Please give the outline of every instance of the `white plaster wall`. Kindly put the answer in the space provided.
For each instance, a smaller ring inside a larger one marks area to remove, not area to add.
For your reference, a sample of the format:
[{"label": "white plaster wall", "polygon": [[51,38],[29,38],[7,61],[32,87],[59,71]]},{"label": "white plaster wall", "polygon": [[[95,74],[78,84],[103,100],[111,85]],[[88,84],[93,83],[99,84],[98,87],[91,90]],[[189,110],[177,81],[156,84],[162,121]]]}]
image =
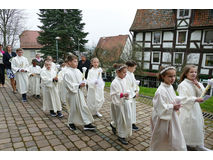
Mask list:
[{"label": "white plaster wall", "polygon": [[151,53],[149,52],[144,52],[144,61],[150,61],[150,57]]},{"label": "white plaster wall", "polygon": [[191,34],[191,40],[201,40],[201,30],[198,30],[193,32]]},{"label": "white plaster wall", "polygon": [[147,32],[146,34],[145,32],[145,41],[151,41],[151,32]]},{"label": "white plaster wall", "polygon": [[205,74],[208,75],[209,73],[209,69],[201,69],[200,72],[201,74]]},{"label": "white plaster wall", "polygon": [[202,48],[208,49],[212,49],[213,47],[213,46],[205,46]]},{"label": "white plaster wall", "polygon": [[190,53],[187,57],[187,63],[190,64],[198,64],[199,63],[200,55],[199,53]]},{"label": "white plaster wall", "polygon": [[153,45],[153,48],[160,48],[160,45],[156,46],[157,45]]},{"label": "white plaster wall", "polygon": [[152,69],[155,70],[159,70],[159,65],[152,65]]},{"label": "white plaster wall", "polygon": [[167,52],[163,52],[162,62],[171,62],[171,53]]},{"label": "white plaster wall", "polygon": [[142,41],[143,39],[143,33],[137,33],[136,36],[136,41]]},{"label": "white plaster wall", "polygon": [[150,48],[151,47],[151,43],[145,43],[144,47],[146,48]]},{"label": "white plaster wall", "polygon": [[176,46],[176,48],[186,48],[186,46]]},{"label": "white plaster wall", "polygon": [[143,67],[143,69],[149,69],[150,67],[150,63],[144,62]]},{"label": "white plaster wall", "polygon": [[173,32],[164,32],[163,40],[173,40],[173,34],[174,36]]},{"label": "white plaster wall", "polygon": [[171,42],[163,42],[163,48],[172,48],[173,43]]}]

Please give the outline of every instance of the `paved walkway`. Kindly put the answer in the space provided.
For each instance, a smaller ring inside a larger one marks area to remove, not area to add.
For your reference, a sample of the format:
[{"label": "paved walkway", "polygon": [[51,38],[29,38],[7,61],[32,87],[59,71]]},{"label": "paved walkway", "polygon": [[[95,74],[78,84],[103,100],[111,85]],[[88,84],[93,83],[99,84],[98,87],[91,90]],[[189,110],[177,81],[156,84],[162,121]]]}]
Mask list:
[{"label": "paved walkway", "polygon": [[[97,132],[84,131],[82,127],[78,127],[77,131],[70,131],[66,125],[68,116],[67,112],[63,110],[64,117],[61,119],[49,116],[49,113],[44,113],[42,110],[42,99],[36,99],[28,95],[28,102],[22,103],[20,94],[13,94],[8,83],[6,88],[0,88],[0,151],[11,151],[15,150],[24,151],[26,150],[35,151],[39,150],[44,151],[54,150],[58,151],[75,150],[81,150],[85,151],[90,150],[97,151],[101,150],[114,151],[118,150],[143,151],[149,150],[150,134],[150,122],[151,106],[138,102],[137,105],[137,120],[140,130],[136,132],[128,139],[129,143],[128,145],[123,145],[117,141],[117,137],[113,135],[110,126],[109,128],[110,118],[110,102],[111,102],[108,91],[105,92],[105,102],[100,112],[103,116],[100,120],[97,116],[94,123],[97,127]],[[209,148],[213,149],[213,122],[209,120],[205,120],[206,126],[205,145]]]}]

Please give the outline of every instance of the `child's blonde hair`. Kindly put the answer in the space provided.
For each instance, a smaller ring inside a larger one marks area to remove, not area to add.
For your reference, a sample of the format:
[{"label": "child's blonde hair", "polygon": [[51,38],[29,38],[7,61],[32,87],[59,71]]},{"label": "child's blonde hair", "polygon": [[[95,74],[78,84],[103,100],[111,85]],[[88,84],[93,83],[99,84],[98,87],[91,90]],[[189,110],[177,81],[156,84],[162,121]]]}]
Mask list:
[{"label": "child's blonde hair", "polygon": [[[193,65],[186,65],[183,69],[182,74],[181,72],[179,83],[180,83],[186,78],[188,77],[186,76],[189,72],[191,68],[196,68],[197,70],[197,66]],[[196,77],[197,79],[199,78],[197,77]]]},{"label": "child's blonde hair", "polygon": [[168,70],[175,70],[176,72],[176,68],[172,66],[167,66],[163,67],[165,66],[160,66],[160,70],[157,77],[159,80],[159,81],[163,82],[164,81],[163,77],[166,75]]}]

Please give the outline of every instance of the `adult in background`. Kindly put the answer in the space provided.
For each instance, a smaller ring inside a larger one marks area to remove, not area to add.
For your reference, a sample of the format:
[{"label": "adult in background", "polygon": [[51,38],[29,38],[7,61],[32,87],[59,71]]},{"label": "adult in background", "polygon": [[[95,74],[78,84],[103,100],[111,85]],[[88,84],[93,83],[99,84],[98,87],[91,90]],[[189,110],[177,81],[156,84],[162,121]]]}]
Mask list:
[{"label": "adult in background", "polygon": [[38,53],[35,55],[36,59],[35,57],[36,65],[37,65],[41,67],[41,69],[44,65],[44,61],[42,57],[41,59],[41,55],[42,54]]},{"label": "adult in background", "polygon": [[5,52],[4,52],[2,48],[3,48],[2,44],[0,44],[0,87],[4,87],[5,81],[5,68],[3,62],[3,56]]},{"label": "adult in background", "polygon": [[14,77],[15,77],[13,71],[12,73],[11,65],[11,61],[13,57],[16,57],[16,53],[14,52],[12,52],[12,48],[11,45],[9,45],[6,47],[6,51],[4,55],[3,56],[3,62],[5,66],[7,75],[10,80],[14,95],[16,92],[16,85]]},{"label": "adult in background", "polygon": [[87,68],[85,75],[86,80],[87,78],[88,73],[90,66],[90,61],[85,58],[87,57],[83,55],[82,54],[81,59],[78,64],[78,67],[77,67],[83,74],[83,72],[82,68],[85,67]]}]

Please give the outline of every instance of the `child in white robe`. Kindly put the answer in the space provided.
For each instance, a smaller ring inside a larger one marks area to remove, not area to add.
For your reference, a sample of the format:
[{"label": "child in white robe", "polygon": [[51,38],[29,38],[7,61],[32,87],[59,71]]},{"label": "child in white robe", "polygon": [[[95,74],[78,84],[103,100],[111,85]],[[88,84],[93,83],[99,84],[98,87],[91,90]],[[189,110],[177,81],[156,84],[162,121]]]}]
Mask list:
[{"label": "child in white robe", "polygon": [[126,79],[125,77],[127,72],[127,66],[122,64],[114,64],[113,66],[116,70],[116,74],[117,74],[115,78],[112,82],[110,88],[110,95],[112,100],[111,107],[111,115],[112,121],[110,124],[113,133],[116,134],[116,130],[118,135],[118,140],[123,144],[127,145],[128,143],[126,139],[128,137],[132,135],[132,130],[131,111],[131,105],[129,99],[129,97],[130,91],[126,90],[128,89]]},{"label": "child in white robe", "polygon": [[153,105],[154,109],[153,109],[151,121],[152,129],[152,134],[151,138],[150,149],[153,151],[186,151],[186,146],[184,138],[182,132],[177,112],[181,106],[182,105],[177,102],[178,98],[176,94],[172,85],[175,81],[176,75],[176,70],[175,68],[171,66],[166,66],[168,67],[161,67],[159,75],[159,79],[161,83],[157,90],[153,99]]},{"label": "child in white robe", "polygon": [[136,131],[140,129],[136,126],[136,104],[135,97],[136,99],[139,95],[139,87],[136,82],[135,76],[134,75],[134,71],[135,71],[137,66],[136,62],[135,62],[132,60],[126,62],[127,68],[127,73],[126,77],[127,81],[127,86],[129,87],[130,93],[131,104],[132,114],[132,128],[135,132]]},{"label": "child in white robe", "polygon": [[64,73],[65,73],[67,68],[66,63],[63,63],[61,67],[61,70],[58,74],[59,91],[60,99],[62,103],[62,105],[66,106],[66,100],[67,90],[64,83]]},{"label": "child in white robe", "polygon": [[198,150],[203,151],[208,150],[208,149],[204,147],[204,121],[201,108],[200,107],[199,102],[203,102],[203,98],[200,98],[201,95],[204,89],[203,85],[197,81],[197,67],[193,65],[188,65],[186,66],[185,66],[182,73],[180,77],[180,82],[181,82],[178,86],[178,92],[180,96],[183,96],[187,98],[184,102],[183,100],[183,106],[180,111],[180,117],[179,115],[182,130],[184,135],[188,150]]},{"label": "child in white robe", "polygon": [[37,63],[35,59],[32,60],[32,64],[29,68],[29,90],[32,92],[33,96],[37,96],[35,97],[40,98],[40,79],[41,67],[37,65]]},{"label": "child in white robe", "polygon": [[99,66],[99,62],[98,58],[94,58],[91,60],[92,68],[89,70],[87,79],[88,85],[87,100],[87,104],[92,114],[93,115],[97,115],[98,117],[102,117],[101,113],[99,111],[102,106],[104,102],[104,82],[102,78],[102,70]]},{"label": "child in white robe", "polygon": [[[47,56],[46,60],[49,61],[51,61],[51,68],[57,72],[58,72],[58,69],[56,65],[53,61],[53,60],[52,56]],[[45,64],[42,69],[43,71],[45,68]]]},{"label": "child in white robe", "polygon": [[68,92],[67,95],[67,102],[69,106],[70,110],[68,120],[68,126],[70,129],[71,130],[76,130],[76,126],[74,125],[84,125],[84,130],[94,130],[97,128],[91,124],[94,120],[92,114],[91,114],[87,105],[85,101],[85,98],[83,93],[82,90],[83,87],[86,87],[86,82],[82,80],[84,78],[82,73],[77,68],[78,64],[77,57],[73,55],[69,55],[67,58],[68,67],[64,75],[64,81]]},{"label": "child in white robe", "polygon": [[25,102],[27,101],[27,95],[26,95],[28,91],[28,73],[27,73],[29,70],[29,63],[26,57],[23,56],[23,50],[20,48],[16,50],[16,52],[17,56],[13,58],[12,59],[11,65],[13,73],[15,74],[16,83],[17,87],[19,93],[22,94],[22,101]]},{"label": "child in white robe", "polygon": [[52,68],[51,67],[51,61],[45,61],[45,70],[44,68],[41,72],[41,83],[43,90],[43,109],[44,111],[48,110],[49,111],[51,116],[54,117],[58,116],[59,118],[63,117],[62,110],[62,108],[59,95],[58,86],[58,81],[57,72]]}]

